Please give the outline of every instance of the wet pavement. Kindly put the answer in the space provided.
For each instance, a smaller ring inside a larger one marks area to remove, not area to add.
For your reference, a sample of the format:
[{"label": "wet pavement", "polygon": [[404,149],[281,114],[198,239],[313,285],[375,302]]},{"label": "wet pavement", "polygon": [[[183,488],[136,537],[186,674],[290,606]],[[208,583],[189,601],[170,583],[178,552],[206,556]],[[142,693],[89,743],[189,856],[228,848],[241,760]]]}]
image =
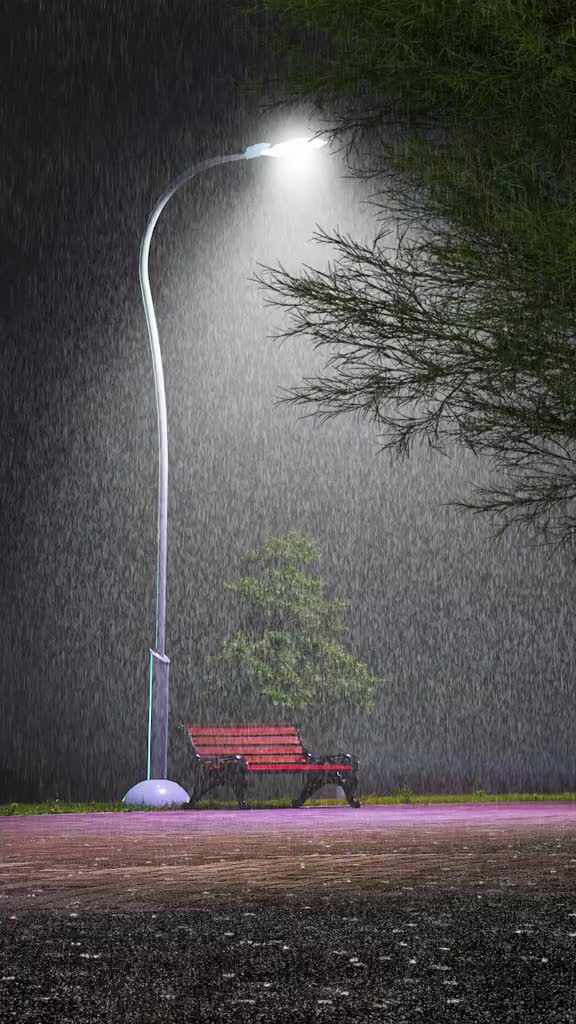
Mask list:
[{"label": "wet pavement", "polygon": [[315,806],[294,810],[134,812],[0,817],[0,914],[18,910],[183,910],[201,903],[209,894],[280,895],[292,891],[299,893],[377,890],[402,879],[433,883],[501,880],[506,883],[542,878],[573,884],[576,865],[576,807],[571,801],[527,804],[375,805],[354,809],[344,806]]},{"label": "wet pavement", "polygon": [[0,819],[0,1020],[25,1022],[210,1021],[265,1022],[328,1020],[395,1022],[576,1022],[575,968],[576,964],[576,817],[572,803],[570,804],[416,805],[239,812],[217,811],[17,817]]}]

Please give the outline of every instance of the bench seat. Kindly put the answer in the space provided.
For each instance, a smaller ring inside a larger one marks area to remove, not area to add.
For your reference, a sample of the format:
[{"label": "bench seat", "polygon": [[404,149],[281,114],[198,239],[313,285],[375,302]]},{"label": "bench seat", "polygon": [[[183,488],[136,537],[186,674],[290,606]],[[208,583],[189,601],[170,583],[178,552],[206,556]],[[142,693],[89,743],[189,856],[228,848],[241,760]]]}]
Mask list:
[{"label": "bench seat", "polygon": [[358,784],[358,758],[351,754],[331,754],[315,756],[304,747],[296,725],[283,723],[223,725],[190,724],[186,728],[193,749],[194,775],[189,808],[193,806],[208,790],[221,785],[231,785],[242,809],[250,807],[245,798],[248,774],[301,773],[305,781],[300,795],[292,801],[292,807],[299,807],[323,785],[336,784],[342,787],[350,807],[359,807],[361,803],[355,797]]},{"label": "bench seat", "polygon": [[300,772],[326,770],[351,770],[350,764],[302,764],[295,767],[294,764],[256,764],[247,762],[249,771],[255,772],[264,771],[276,772],[281,771]]}]

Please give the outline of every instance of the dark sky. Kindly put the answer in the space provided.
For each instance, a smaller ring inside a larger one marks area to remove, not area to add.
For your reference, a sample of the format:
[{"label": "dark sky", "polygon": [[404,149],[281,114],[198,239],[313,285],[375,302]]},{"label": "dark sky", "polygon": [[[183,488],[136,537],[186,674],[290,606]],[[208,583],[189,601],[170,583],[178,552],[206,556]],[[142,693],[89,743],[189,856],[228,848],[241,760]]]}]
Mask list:
[{"label": "dark sky", "polygon": [[[145,774],[148,649],[153,640],[156,542],[157,437],[152,371],[138,281],[138,248],[149,210],[169,180],[191,163],[276,136],[301,120],[279,120],[233,90],[233,82],[265,70],[266,50],[247,34],[244,20],[226,0],[87,0],[4,2],[0,38],[2,159],[0,524],[2,529],[0,772],[15,771],[23,793],[117,799]],[[514,534],[496,552],[487,523],[438,506],[470,489],[487,471],[471,458],[448,461],[419,452],[403,467],[376,453],[376,428],[337,421],[321,431],[297,421],[297,411],[273,408],[273,390],[287,383],[267,335],[278,321],[244,285],[257,263],[298,254],[316,219],[332,229],[340,216],[356,217],[354,185],[334,187],[333,200],[316,185],[292,217],[288,193],[268,199],[272,170],[245,165],[204,178],[200,189],[176,198],[153,244],[151,271],[165,361],[171,451],[167,652],[172,660],[172,723],[210,713],[209,699],[200,693],[208,657],[234,620],[221,582],[239,574],[239,557],[269,530],[299,529],[318,541],[331,594],[352,599],[351,640],[355,653],[392,680],[372,721],[342,725],[349,746],[362,757],[371,783],[419,768],[446,779],[451,771],[511,772],[528,785],[545,776],[558,785],[573,785],[574,572],[567,559],[532,550]],[[171,776],[186,785],[186,753],[175,733],[171,745]],[[302,346],[285,369],[295,383],[313,365]],[[321,743],[309,724],[308,743]]]}]

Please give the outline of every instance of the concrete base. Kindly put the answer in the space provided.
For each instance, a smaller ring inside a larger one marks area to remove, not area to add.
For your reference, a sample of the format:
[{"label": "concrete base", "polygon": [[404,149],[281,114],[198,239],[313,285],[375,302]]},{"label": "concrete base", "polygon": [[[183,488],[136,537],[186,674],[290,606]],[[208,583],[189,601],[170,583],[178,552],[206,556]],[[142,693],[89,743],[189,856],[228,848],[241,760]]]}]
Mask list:
[{"label": "concrete base", "polygon": [[149,779],[132,786],[123,798],[122,802],[128,804],[144,804],[155,807],[187,803],[190,799],[189,794],[178,784],[172,781],[157,779]]}]

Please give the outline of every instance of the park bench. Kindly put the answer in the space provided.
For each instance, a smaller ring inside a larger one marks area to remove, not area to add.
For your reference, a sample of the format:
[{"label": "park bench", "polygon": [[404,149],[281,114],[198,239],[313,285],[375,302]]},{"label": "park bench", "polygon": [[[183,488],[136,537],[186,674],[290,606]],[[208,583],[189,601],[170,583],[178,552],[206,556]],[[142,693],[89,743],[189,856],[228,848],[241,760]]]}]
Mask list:
[{"label": "park bench", "polygon": [[302,775],[304,784],[300,795],[291,802],[293,807],[299,807],[321,787],[328,784],[336,784],[342,787],[350,807],[359,807],[360,803],[355,798],[358,782],[358,758],[351,754],[316,756],[305,750],[296,724],[208,725],[192,724],[186,727],[192,745],[195,769],[190,803],[186,806],[191,808],[207,792],[214,787],[228,785],[232,787],[241,809],[250,807],[245,798],[248,776],[281,773]]}]

